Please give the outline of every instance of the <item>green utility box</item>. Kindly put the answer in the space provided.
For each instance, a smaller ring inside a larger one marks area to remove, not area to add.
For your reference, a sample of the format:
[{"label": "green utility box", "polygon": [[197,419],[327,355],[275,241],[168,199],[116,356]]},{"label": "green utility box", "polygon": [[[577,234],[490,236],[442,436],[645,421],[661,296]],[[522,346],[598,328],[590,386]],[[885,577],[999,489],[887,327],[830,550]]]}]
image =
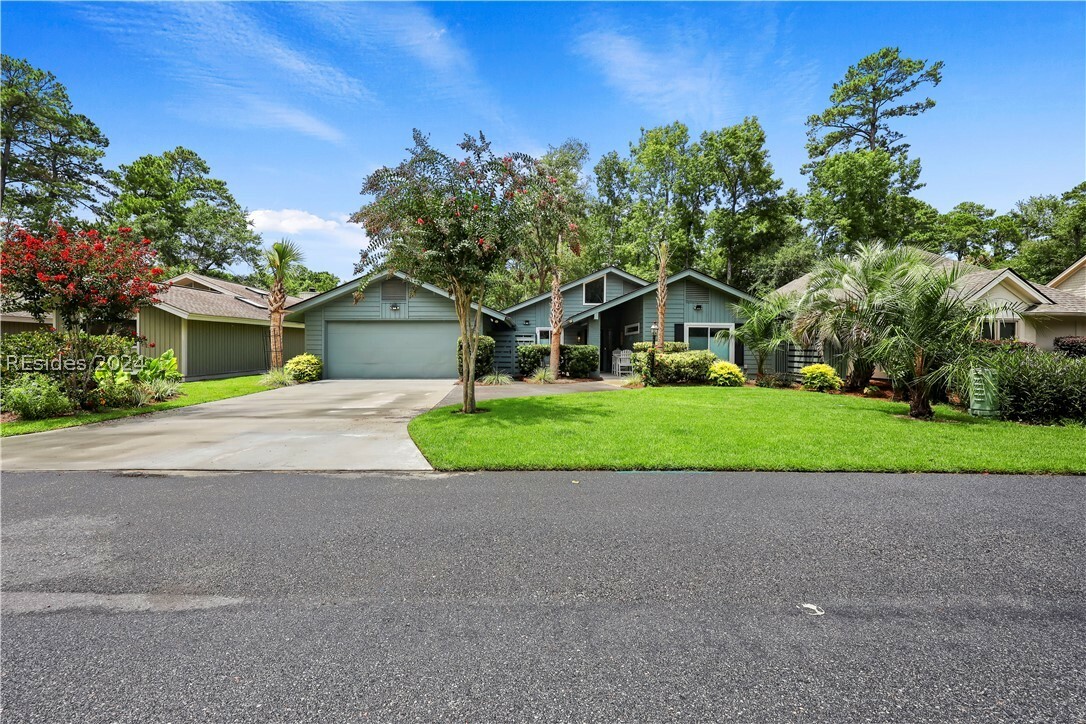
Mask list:
[{"label": "green utility box", "polygon": [[971,373],[970,388],[970,398],[969,411],[971,415],[982,417],[996,417],[1000,411],[996,391],[993,371],[989,369],[974,369]]}]

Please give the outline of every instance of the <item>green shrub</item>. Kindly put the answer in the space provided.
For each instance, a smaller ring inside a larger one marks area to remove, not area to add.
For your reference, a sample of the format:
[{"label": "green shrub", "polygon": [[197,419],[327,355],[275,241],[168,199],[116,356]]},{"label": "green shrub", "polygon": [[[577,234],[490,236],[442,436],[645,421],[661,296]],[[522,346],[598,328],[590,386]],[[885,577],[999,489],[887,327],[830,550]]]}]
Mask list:
[{"label": "green shrub", "polygon": [[721,360],[711,364],[708,371],[708,380],[717,386],[734,387],[740,387],[744,385],[746,381],[743,371],[736,365],[730,362]]},{"label": "green shrub", "polygon": [[818,363],[803,367],[800,371],[802,385],[804,389],[822,392],[830,390],[839,390],[842,386],[842,380],[831,365]]},{"label": "green shrub", "polygon": [[648,370],[649,352],[635,352],[632,356],[632,362],[635,373],[639,373],[646,384],[708,383],[709,367],[719,360],[713,352],[705,350],[668,353],[655,353],[656,370]]},{"label": "green shrub", "polygon": [[72,403],[62,390],[59,384],[48,376],[40,373],[31,373],[22,375],[15,379],[6,387],[3,397],[3,410],[15,413],[25,420],[41,419],[60,416],[71,412],[73,407]]},{"label": "green shrub", "polygon": [[517,365],[519,373],[525,377],[529,376],[537,369],[543,365],[543,360],[549,353],[550,348],[549,345],[535,344],[517,345]]},{"label": "green shrub", "polygon": [[513,379],[510,375],[500,372],[493,372],[484,376],[477,381],[481,384],[488,386],[501,386],[513,384]]},{"label": "green shrub", "polygon": [[[689,350],[689,344],[685,342],[664,342],[662,351],[665,353],[675,353]],[[633,344],[633,352],[645,352],[654,347],[653,342],[637,342]]]},{"label": "green shrub", "polygon": [[1003,419],[1039,424],[1052,424],[1070,421],[1086,423],[1086,358],[1075,358],[1062,354],[1037,350],[1027,351],[1017,350],[996,355],[989,361],[994,373],[995,389],[1000,409],[999,414]]},{"label": "green shrub", "polygon": [[755,378],[755,385],[759,387],[770,388],[788,388],[792,387],[792,381],[788,375],[780,373],[769,373]]},{"label": "green shrub", "polygon": [[168,380],[176,382],[180,382],[182,378],[173,349],[168,349],[157,357],[147,357],[142,360],[142,365],[137,376],[141,382],[148,383],[154,380]]},{"label": "green shrub", "polygon": [[303,383],[317,381],[321,379],[322,373],[322,362],[320,358],[312,354],[304,353],[289,359],[284,366],[284,371],[291,376],[294,381]]},{"label": "green shrub", "polygon": [[46,331],[36,331],[4,335],[0,339],[0,377],[6,376],[13,377],[25,372],[41,373],[61,383],[70,395],[81,396],[84,390],[74,388],[86,384],[89,389],[93,387],[93,375],[104,359],[115,358],[129,368],[139,359],[136,349],[137,338],[129,335],[93,335],[81,334],[79,338],[85,351],[84,359],[80,360],[73,356],[71,339],[63,333]]},{"label": "green shrub", "polygon": [[145,403],[146,399],[139,386],[132,383],[130,378],[125,372],[123,377],[102,377],[97,388],[87,393],[84,399],[84,405],[93,408],[99,407],[121,409],[138,407]]},{"label": "green shrub", "polygon": [[180,386],[177,381],[165,379],[155,379],[145,383],[141,383],[141,387],[145,390],[152,399],[158,401],[165,401],[177,397],[180,393]]},{"label": "green shrub", "polygon": [[[480,335],[476,352],[475,374],[476,380],[494,371],[494,355],[496,343],[492,337]],[[457,364],[458,376],[463,379],[463,338],[458,338],[457,355]]]},{"label": "green shrub", "polygon": [[560,345],[560,351],[559,370],[560,374],[572,378],[587,378],[592,376],[599,366],[599,347],[592,345]]},{"label": "green shrub", "polygon": [[1081,358],[1086,357],[1086,337],[1076,336],[1062,336],[1054,339],[1054,349],[1065,354],[1070,357],[1077,358]]},{"label": "green shrub", "polygon": [[548,366],[541,366],[532,372],[528,377],[530,381],[542,384],[554,383],[554,379]]},{"label": "green shrub", "polygon": [[273,368],[261,377],[259,384],[266,387],[275,388],[280,388],[290,386],[297,384],[292,375],[282,368]]}]

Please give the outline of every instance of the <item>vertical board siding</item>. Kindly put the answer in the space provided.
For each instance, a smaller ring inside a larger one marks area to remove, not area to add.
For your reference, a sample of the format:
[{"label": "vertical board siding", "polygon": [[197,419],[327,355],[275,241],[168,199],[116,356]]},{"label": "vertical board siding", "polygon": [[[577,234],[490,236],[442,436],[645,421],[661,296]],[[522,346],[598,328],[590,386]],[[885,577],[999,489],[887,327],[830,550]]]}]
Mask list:
[{"label": "vertical board siding", "polygon": [[261,325],[227,323],[193,320],[188,320],[188,378],[262,372],[268,370],[270,357],[269,342],[269,327]]},{"label": "vertical board siding", "polygon": [[284,361],[306,352],[306,337],[304,329],[285,327],[283,331]]},{"label": "vertical board siding", "polygon": [[[182,349],[181,318],[155,307],[147,307],[140,310],[139,315],[139,333],[146,338],[147,342],[141,345],[140,353],[144,356],[151,357],[156,357],[172,348],[178,361],[178,368],[182,369],[182,358],[186,351]],[[154,348],[147,346],[151,341],[155,344]]]},{"label": "vertical board siding", "polygon": [[515,336],[515,330],[509,329],[503,327],[494,327],[486,333],[495,340],[494,362],[495,370],[513,375],[516,371]]}]

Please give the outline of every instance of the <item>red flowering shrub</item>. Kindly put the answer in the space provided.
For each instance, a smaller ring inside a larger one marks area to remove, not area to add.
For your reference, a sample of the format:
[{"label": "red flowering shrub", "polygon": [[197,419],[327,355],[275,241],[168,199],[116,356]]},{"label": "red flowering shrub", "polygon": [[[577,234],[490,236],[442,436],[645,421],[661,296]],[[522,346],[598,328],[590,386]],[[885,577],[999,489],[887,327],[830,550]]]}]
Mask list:
[{"label": "red flowering shrub", "polygon": [[158,289],[155,280],[164,274],[164,270],[154,264],[156,252],[150,248],[150,240],[134,237],[130,228],[121,227],[115,235],[103,236],[96,230],[69,232],[57,224],[50,236],[39,238],[21,228],[6,228],[0,259],[0,291],[7,307],[29,311],[41,320],[55,311],[68,330],[87,331],[94,324],[112,325],[131,317],[140,308],[157,302],[154,296]]}]

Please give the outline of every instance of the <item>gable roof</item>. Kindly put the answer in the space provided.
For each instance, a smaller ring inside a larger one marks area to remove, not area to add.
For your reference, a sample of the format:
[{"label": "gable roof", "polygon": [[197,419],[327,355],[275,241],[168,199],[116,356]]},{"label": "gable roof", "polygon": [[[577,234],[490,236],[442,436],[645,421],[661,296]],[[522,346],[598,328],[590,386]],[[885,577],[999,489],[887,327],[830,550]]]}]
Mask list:
[{"label": "gable roof", "polygon": [[[186,319],[192,316],[250,320],[270,321],[267,303],[268,291],[195,273],[189,272],[170,278],[155,295],[161,301],[155,306],[167,312]],[[286,302],[288,306],[298,301],[296,297],[288,296]]]},{"label": "gable roof", "polygon": [[[717,289],[722,292],[751,301],[757,301],[754,297],[709,276],[691,268],[687,268],[668,278],[666,282],[669,287],[672,283],[689,278]],[[586,320],[598,313],[613,308],[633,299],[656,291],[659,282],[654,282],[634,291],[593,307],[569,318],[567,324]]]},{"label": "gable roof", "polygon": [[1074,262],[1066,269],[1061,272],[1046,285],[1049,287],[1057,287],[1069,277],[1081,269],[1086,268],[1086,255]]},{"label": "gable roof", "polygon": [[[921,249],[916,249],[920,256],[936,269],[947,268],[956,268],[961,269],[964,275],[980,272],[989,271],[985,268],[965,261],[956,260]],[[782,295],[797,294],[802,296],[807,291],[813,272],[809,272],[775,290]]]},{"label": "gable roof", "polygon": [[[589,282],[609,274],[614,274],[639,285],[644,286],[649,284],[649,282],[614,266],[608,266],[590,274],[562,285],[560,291],[565,292],[585,283]],[[551,293],[548,291],[525,300],[504,309],[503,312],[508,315],[519,310],[545,300],[549,300]]]},{"label": "gable roof", "polygon": [[1042,292],[1039,288],[1010,268],[987,270],[964,274],[958,281],[959,293],[967,298],[979,297],[1001,283],[1008,282],[1010,286],[1014,287],[1034,304],[1053,304],[1052,299]]},{"label": "gable roof", "polygon": [[[301,312],[320,306],[357,291],[358,285],[366,276],[359,276],[335,288],[308,298],[297,300],[291,305],[286,310],[289,317]],[[410,285],[422,288],[450,300],[454,299],[453,295],[437,286],[418,281],[399,271],[393,272],[384,272],[368,279],[369,284],[393,276],[406,282]],[[483,313],[496,320],[508,323],[508,319],[504,313],[473,302],[473,309],[481,309]]]}]

